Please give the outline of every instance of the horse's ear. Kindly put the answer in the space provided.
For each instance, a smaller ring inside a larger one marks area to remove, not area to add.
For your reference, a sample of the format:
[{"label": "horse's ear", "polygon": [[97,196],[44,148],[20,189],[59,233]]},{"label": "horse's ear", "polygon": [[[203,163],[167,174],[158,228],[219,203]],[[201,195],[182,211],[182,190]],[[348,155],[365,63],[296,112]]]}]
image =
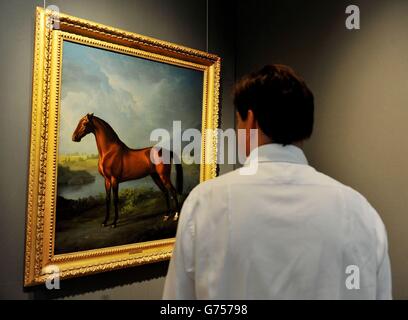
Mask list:
[{"label": "horse's ear", "polygon": [[87,114],[88,121],[91,121],[94,116],[94,113],[89,113],[91,114]]}]

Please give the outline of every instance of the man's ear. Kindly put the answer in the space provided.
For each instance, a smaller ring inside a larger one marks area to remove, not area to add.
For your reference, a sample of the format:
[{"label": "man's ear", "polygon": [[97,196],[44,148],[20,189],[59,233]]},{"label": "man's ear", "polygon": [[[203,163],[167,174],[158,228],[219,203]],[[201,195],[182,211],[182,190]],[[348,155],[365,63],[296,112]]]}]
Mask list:
[{"label": "man's ear", "polygon": [[247,129],[257,129],[258,127],[257,121],[255,117],[254,112],[250,109],[249,108],[247,115]]}]

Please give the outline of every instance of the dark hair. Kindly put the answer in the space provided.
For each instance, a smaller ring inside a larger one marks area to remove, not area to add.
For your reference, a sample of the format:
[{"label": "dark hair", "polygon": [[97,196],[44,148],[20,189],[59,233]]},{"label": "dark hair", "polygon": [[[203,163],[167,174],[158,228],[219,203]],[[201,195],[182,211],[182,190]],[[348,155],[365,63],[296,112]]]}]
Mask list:
[{"label": "dark hair", "polygon": [[242,119],[246,121],[248,110],[252,110],[261,130],[275,143],[286,145],[306,139],[310,137],[313,131],[314,113],[314,98],[312,93],[308,88],[303,80],[288,66],[275,64],[276,65],[267,65],[260,70],[245,76],[236,84],[234,91],[234,104]]}]

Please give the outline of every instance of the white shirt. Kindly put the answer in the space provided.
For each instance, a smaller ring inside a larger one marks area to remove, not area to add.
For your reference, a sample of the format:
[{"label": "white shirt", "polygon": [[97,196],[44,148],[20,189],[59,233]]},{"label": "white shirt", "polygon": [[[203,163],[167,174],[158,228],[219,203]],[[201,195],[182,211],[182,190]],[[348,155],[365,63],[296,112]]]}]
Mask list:
[{"label": "white shirt", "polygon": [[386,231],[380,217],[363,196],[350,188],[317,171],[308,164],[302,150],[292,145],[284,147],[276,144],[268,144],[252,151],[244,166],[249,167],[255,162],[259,165],[255,175],[241,175],[239,169],[198,185],[190,194],[182,207],[173,256],[170,263],[164,289],[163,299],[391,299],[391,280]]}]

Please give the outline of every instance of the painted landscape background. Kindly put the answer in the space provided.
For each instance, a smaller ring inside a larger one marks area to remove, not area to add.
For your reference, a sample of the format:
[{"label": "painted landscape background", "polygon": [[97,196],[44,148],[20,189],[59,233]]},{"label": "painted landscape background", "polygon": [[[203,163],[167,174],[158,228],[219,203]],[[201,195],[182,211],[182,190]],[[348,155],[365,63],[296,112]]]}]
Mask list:
[{"label": "painted landscape background", "polygon": [[[60,130],[58,166],[55,254],[60,254],[174,237],[177,223],[171,220],[163,221],[166,205],[164,196],[150,177],[119,184],[119,204],[120,212],[118,225],[116,229],[101,227],[105,212],[105,201],[104,180],[97,171],[98,153],[93,133],[87,136],[79,143],[73,142],[71,138],[79,120],[87,113],[92,113],[108,122],[125,144],[131,148],[141,148],[153,145],[150,139],[150,132],[157,128],[163,128],[171,132],[173,121],[181,120],[182,130],[193,127],[201,131],[203,74],[197,71],[138,58],[70,42],[64,40],[63,55]],[[187,165],[183,163],[184,188],[180,198],[181,204],[193,187],[199,183],[199,164]],[[176,180],[174,167],[172,173],[172,182]],[[111,219],[114,211],[112,202]]]}]

